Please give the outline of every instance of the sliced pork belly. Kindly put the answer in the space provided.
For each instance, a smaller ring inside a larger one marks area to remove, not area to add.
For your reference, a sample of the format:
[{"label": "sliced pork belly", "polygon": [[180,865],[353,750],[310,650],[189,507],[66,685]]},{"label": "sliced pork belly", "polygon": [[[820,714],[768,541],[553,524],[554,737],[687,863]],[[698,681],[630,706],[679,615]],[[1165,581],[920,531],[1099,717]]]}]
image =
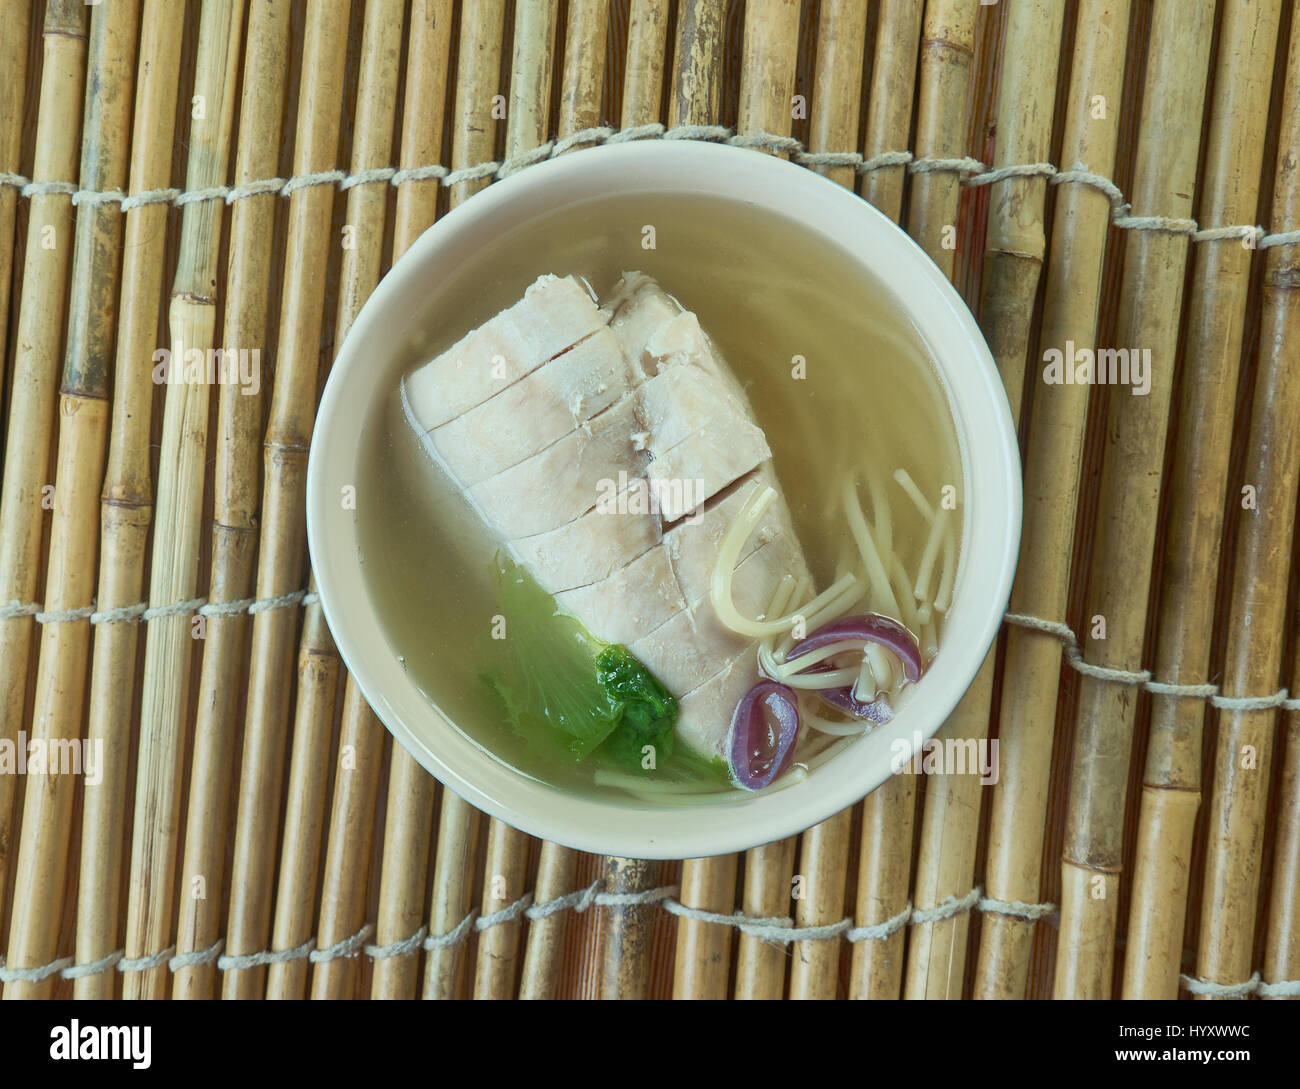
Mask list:
[{"label": "sliced pork belly", "polygon": [[[406,378],[406,408],[432,452],[449,471],[506,546],[556,600],[600,639],[626,645],[680,700],[678,735],[685,746],[707,756],[723,754],[734,705],[758,677],[755,643],[721,625],[709,596],[721,539],[747,500],[761,487],[777,487],[768,445],[738,381],[694,317],[647,276],[628,272],[600,311],[576,280],[542,276],[515,305]],[[735,604],[749,615],[763,614],[783,576],[808,574],[787,506],[779,497],[744,546],[732,582]]]},{"label": "sliced pork belly", "polygon": [[573,278],[546,275],[531,284],[520,301],[471,332],[431,362],[412,372],[403,386],[411,414],[424,431],[439,427],[492,397],[607,324],[608,315],[598,310],[588,290]]}]

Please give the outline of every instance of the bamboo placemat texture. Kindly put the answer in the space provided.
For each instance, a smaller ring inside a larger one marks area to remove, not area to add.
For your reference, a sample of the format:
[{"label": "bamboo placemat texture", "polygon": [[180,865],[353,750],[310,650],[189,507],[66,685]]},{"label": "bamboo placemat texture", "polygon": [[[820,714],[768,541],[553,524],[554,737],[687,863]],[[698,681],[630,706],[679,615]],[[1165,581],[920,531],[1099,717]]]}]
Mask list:
[{"label": "bamboo placemat texture", "polygon": [[[0,939],[5,997],[590,997],[1279,997],[1300,995],[1300,724],[1295,523],[1300,443],[1300,25],[1292,0],[380,0],[101,0],[0,0],[0,343],[4,344],[0,583],[0,744],[102,742],[101,776],[0,773]],[[311,589],[304,539],[304,473],[316,399],[338,342],[384,271],[438,215],[514,169],[609,140],[723,139],[790,158],[849,187],[902,224],[960,289],[983,326],[1018,418],[1025,461],[1025,531],[1008,625],[941,737],[999,740],[1000,776],[900,775],[850,810],[791,840],[732,857],[659,864],[593,857],[529,839],[447,794],[391,741],[343,670]],[[1150,391],[1043,381],[1046,351],[1076,347],[1151,349]],[[233,385],[155,381],[156,348],[260,349],[260,394]]]}]

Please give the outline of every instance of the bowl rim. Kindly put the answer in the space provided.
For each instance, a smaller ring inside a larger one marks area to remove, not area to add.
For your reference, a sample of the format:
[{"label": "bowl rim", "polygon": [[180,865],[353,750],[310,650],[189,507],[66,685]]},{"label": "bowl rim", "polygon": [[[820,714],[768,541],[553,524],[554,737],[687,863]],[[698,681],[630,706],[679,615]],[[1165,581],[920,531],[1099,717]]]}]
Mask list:
[{"label": "bowl rim", "polygon": [[[599,145],[529,167],[495,183],[440,218],[416,240],[371,293],[340,346],[320,401],[312,433],[306,482],[307,536],[319,600],[342,660],[377,716],[415,760],[466,802],[527,833],[588,852],[652,859],[700,857],[736,852],[794,835],[854,804],[881,784],[939,730],[974,679],[997,633],[1009,597],[1019,551],[1021,496],[1019,447],[1006,396],[995,363],[973,316],[939,267],[897,225],[853,192],[808,169],[757,151],[698,141],[650,140]],[[853,254],[891,292],[931,354],[953,418],[962,466],[963,556],[948,617],[949,632],[924,682],[892,722],[865,735],[796,782],[729,802],[664,806],[573,794],[511,768],[453,725],[403,670],[386,637],[365,588],[357,541],[358,513],[344,509],[337,489],[350,480],[377,384],[369,379],[370,341],[390,338],[414,317],[428,282],[447,261],[528,217],[605,194],[622,181],[622,191],[701,192],[752,203],[796,221]],[[888,744],[892,759],[881,772],[878,750]]]}]

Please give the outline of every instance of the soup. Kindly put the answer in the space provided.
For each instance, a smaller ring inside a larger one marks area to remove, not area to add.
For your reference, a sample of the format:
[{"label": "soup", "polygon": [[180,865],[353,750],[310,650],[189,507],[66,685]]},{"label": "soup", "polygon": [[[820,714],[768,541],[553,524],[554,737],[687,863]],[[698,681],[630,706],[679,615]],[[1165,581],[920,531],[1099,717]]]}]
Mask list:
[{"label": "soup", "polygon": [[[378,381],[391,391],[373,410],[356,470],[356,501],[362,565],[391,649],[427,697],[477,745],[524,774],[567,790],[662,798],[741,797],[740,789],[678,744],[667,758],[629,769],[595,751],[576,759],[512,724],[498,683],[518,648],[504,634],[502,578],[515,561],[503,557],[502,512],[484,509],[413,425],[403,395],[405,377],[520,300],[541,275],[578,278],[604,302],[634,295],[648,281],[622,275],[635,269],[693,315],[735,377],[763,437],[806,573],[781,579],[778,592],[738,623],[762,623],[848,585],[854,615],[877,614],[908,631],[923,662],[939,644],[959,560],[961,459],[947,398],[920,333],[901,317],[889,293],[846,252],[774,213],[713,197],[626,193],[562,207],[487,246],[434,286],[401,357],[376,362]],[[843,639],[812,647],[818,609],[798,618],[812,626],[753,639],[781,687],[800,685],[793,662],[807,648],[808,673],[842,674],[859,710],[871,701],[898,712],[912,691],[902,662],[880,646],[816,660],[861,633],[851,625]],[[769,789],[778,789],[803,767],[829,758],[872,723],[807,689],[800,689],[798,742]],[[781,706],[760,692],[751,711],[755,728],[778,730],[770,715]],[[759,523],[756,494],[731,511]],[[526,406],[502,426],[532,426]],[[741,549],[754,550],[754,539],[732,541],[742,571]],[[558,497],[539,495],[541,511]]]}]

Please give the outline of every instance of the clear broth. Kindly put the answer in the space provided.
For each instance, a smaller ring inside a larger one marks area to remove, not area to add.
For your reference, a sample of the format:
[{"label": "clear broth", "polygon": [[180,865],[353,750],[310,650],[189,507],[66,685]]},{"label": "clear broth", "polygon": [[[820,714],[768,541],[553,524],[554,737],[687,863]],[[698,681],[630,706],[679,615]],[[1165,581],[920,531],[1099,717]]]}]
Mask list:
[{"label": "clear broth", "polygon": [[[899,309],[887,287],[866,271],[848,251],[778,214],[746,204],[697,194],[625,193],[567,205],[494,240],[436,284],[412,331],[405,354],[377,362],[377,380],[391,391],[373,407],[357,466],[357,508],[362,566],[392,651],[427,697],[478,746],[528,776],[571,791],[622,794],[592,780],[599,754],[580,764],[559,764],[529,749],[502,719],[496,697],[479,677],[493,652],[490,629],[498,605],[489,573],[498,544],[451,481],[436,467],[400,411],[400,375],[441,351],[515,301],[541,273],[583,276],[604,300],[624,270],[645,271],[695,314],[744,385],[767,439],[818,591],[830,582],[849,535],[838,500],[842,472],[871,462],[879,468],[891,501],[894,549],[913,572],[929,530],[890,474],[904,467],[933,503],[947,484],[962,492],[959,444],[944,388],[921,336]],[[798,755],[804,761],[838,739],[813,734],[818,743]],[[655,248],[642,245],[652,225]]]}]

